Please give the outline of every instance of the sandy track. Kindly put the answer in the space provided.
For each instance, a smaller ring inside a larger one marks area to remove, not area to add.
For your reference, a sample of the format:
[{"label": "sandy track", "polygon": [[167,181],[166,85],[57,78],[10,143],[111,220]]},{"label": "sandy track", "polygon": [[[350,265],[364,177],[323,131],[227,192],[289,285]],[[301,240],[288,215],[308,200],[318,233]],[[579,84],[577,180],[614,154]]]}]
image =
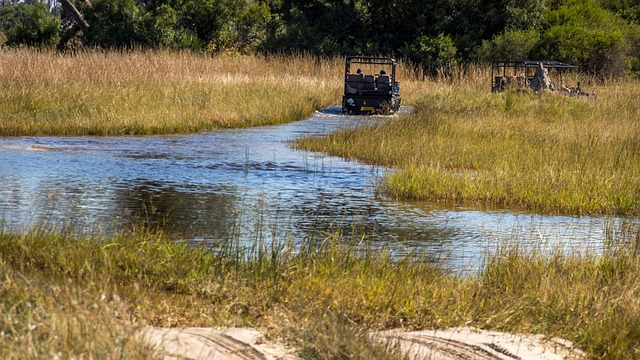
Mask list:
[{"label": "sandy track", "polygon": [[[567,359],[572,360],[587,359],[586,355],[573,347],[570,342],[560,339],[549,339],[539,335],[518,335],[467,328],[455,328],[447,330],[428,330],[409,332],[391,330],[371,333],[372,338],[397,346],[412,359],[448,360],[459,359],[500,360],[554,360]],[[295,350],[279,344],[267,343],[261,333],[255,330],[238,328],[230,328],[222,330],[216,330],[209,328],[187,328],[183,329],[149,328],[144,333],[145,340],[155,346],[165,359],[211,360],[289,360],[298,359],[295,355]]]},{"label": "sandy track", "polygon": [[534,359],[538,360],[587,359],[584,353],[577,349],[568,341],[561,339],[550,339],[540,335],[519,335],[468,328],[454,328],[446,330],[428,330],[408,332],[393,330],[373,333],[372,336],[383,341],[388,341],[399,346],[402,351],[410,355],[411,359],[451,360],[449,359],[508,360],[523,360]]},{"label": "sandy track", "polygon": [[293,354],[293,350],[278,344],[265,343],[261,333],[257,331],[248,329],[232,328],[221,330],[215,330],[211,328],[186,328],[182,329],[174,328],[150,328],[145,331],[144,336],[147,342],[155,346],[166,359],[205,360],[289,360],[298,359]]}]

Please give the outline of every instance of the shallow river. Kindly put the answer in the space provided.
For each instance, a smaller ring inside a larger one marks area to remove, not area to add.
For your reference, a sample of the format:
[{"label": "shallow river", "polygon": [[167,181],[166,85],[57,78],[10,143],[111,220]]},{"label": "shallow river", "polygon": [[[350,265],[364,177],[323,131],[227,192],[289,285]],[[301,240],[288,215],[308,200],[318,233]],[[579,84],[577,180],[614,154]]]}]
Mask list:
[{"label": "shallow river", "polygon": [[309,238],[319,239],[338,230],[356,240],[364,237],[376,246],[387,247],[397,253],[410,252],[439,261],[446,267],[456,271],[476,270],[481,265],[484,254],[506,243],[527,247],[572,249],[599,251],[604,243],[606,224],[616,220],[601,218],[527,215],[506,211],[482,211],[461,208],[443,209],[427,203],[399,202],[376,196],[375,183],[390,170],[326,155],[292,150],[286,142],[301,136],[326,133],[341,128],[385,119],[341,116],[338,108],[327,108],[307,120],[284,125],[186,135],[138,137],[37,137],[0,138],[0,219],[2,227],[10,231],[22,232],[34,226],[54,227],[79,232],[106,234],[121,228],[142,223],[162,227],[178,238],[195,243],[204,241],[279,242]]}]

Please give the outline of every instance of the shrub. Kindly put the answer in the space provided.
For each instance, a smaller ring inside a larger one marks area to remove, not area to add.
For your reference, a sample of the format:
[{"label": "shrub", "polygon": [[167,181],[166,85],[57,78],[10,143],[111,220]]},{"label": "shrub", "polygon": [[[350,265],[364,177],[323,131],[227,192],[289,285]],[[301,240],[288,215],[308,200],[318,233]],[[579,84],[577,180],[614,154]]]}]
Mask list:
[{"label": "shrub", "polygon": [[403,51],[407,57],[421,64],[424,72],[432,76],[441,75],[449,76],[457,63],[456,58],[457,50],[451,37],[447,35],[441,34],[435,37],[426,36],[420,36],[408,46],[403,49]]},{"label": "shrub", "polygon": [[476,55],[479,60],[484,61],[503,60],[520,61],[530,59],[532,51],[536,47],[540,37],[539,31],[534,30],[510,30],[498,35],[494,36],[492,40],[485,40],[478,49]]},{"label": "shrub", "polygon": [[52,46],[57,42],[59,36],[60,20],[49,13],[44,3],[38,3],[34,5],[21,4],[15,7],[12,16],[14,26],[9,29],[7,35],[7,44],[11,45]]},{"label": "shrub", "polygon": [[92,25],[87,33],[86,37],[88,44],[108,48],[115,48],[131,46],[137,43],[136,31],[139,21],[139,10],[133,0],[100,0],[93,2],[93,7],[85,10],[85,16],[88,23]]},{"label": "shrub", "polygon": [[543,32],[537,48],[534,52],[541,59],[553,59],[576,64],[582,66],[587,72],[607,77],[623,75],[627,69],[626,43],[625,34],[629,29],[629,25],[623,20],[610,11],[604,9],[592,1],[576,1],[567,5],[563,5],[547,13],[547,23]]}]

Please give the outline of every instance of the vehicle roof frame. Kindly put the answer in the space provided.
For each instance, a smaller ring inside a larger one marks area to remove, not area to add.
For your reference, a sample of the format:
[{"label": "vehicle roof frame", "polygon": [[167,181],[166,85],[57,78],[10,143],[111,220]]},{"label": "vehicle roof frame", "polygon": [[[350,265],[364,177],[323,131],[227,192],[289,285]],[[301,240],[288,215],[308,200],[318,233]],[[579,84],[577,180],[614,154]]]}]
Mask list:
[{"label": "vehicle roof frame", "polygon": [[345,64],[345,75],[350,73],[351,64],[379,65],[391,66],[391,70],[392,72],[391,77],[394,82],[396,78],[396,69],[397,63],[395,59],[390,57],[368,56],[347,56]]},{"label": "vehicle roof frame", "polygon": [[516,76],[523,72],[525,76],[524,80],[527,85],[535,70],[542,64],[546,70],[554,70],[562,77],[565,71],[574,70],[579,70],[579,66],[558,61],[540,60],[526,60],[522,61],[502,60],[497,60],[491,62],[491,71],[492,91],[495,91],[497,85],[496,82],[496,77]]}]

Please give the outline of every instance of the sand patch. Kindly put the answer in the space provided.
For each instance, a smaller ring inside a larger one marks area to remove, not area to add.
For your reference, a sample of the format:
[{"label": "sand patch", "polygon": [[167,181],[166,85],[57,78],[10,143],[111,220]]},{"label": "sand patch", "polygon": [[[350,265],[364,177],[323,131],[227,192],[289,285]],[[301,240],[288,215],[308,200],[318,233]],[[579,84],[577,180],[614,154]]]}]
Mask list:
[{"label": "sand patch", "polygon": [[[457,359],[531,360],[559,360],[564,359],[575,360],[588,358],[583,352],[575,348],[572,343],[562,339],[550,338],[540,335],[511,334],[465,327],[445,330],[426,330],[409,332],[398,330],[390,330],[371,333],[372,338],[397,346],[412,359],[448,360]],[[256,330],[240,328],[232,328],[217,330],[210,328],[150,328],[145,330],[144,337],[148,343],[153,345],[166,359],[221,360],[252,359],[275,360],[289,360],[298,359],[293,349],[280,344],[266,342],[262,333]]]}]

